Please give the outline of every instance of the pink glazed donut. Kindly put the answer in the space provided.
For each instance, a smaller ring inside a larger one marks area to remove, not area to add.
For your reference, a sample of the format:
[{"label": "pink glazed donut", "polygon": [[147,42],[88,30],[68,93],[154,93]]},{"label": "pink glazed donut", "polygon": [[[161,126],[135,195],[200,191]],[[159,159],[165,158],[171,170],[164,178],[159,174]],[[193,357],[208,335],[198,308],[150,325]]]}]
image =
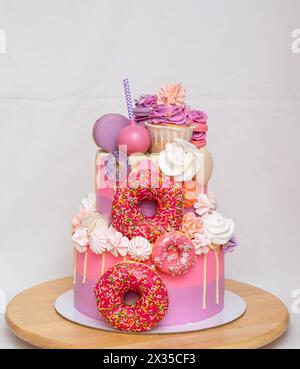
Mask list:
[{"label": "pink glazed donut", "polygon": [[161,272],[174,276],[184,274],[192,267],[195,262],[196,258],[195,249],[193,244],[189,238],[182,233],[177,231],[173,231],[164,234],[157,239],[153,247],[151,257],[154,264]]}]

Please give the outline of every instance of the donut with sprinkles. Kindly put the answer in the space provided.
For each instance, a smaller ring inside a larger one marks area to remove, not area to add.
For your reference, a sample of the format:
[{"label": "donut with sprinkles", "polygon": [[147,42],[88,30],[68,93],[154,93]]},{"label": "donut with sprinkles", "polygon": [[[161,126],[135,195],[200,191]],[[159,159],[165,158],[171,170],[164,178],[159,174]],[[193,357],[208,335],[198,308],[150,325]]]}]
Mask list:
[{"label": "donut with sprinkles", "polygon": [[174,231],[175,232],[170,232],[158,237],[153,247],[151,257],[153,264],[162,272],[174,276],[178,275],[182,275],[189,271],[195,262],[196,259],[195,248],[193,244],[189,238],[185,235],[183,233]]},{"label": "donut with sprinkles", "polygon": [[[163,318],[168,310],[169,302],[167,289],[158,274],[148,266],[142,263],[134,262],[123,262],[115,265],[104,274],[94,288],[97,304],[97,308],[104,320],[116,328],[123,331],[140,332],[148,331],[159,323]],[[129,292],[134,292],[139,296],[136,302],[129,304],[125,304],[125,295]]]},{"label": "donut with sprinkles", "polygon": [[[112,205],[112,223],[117,230],[130,239],[137,236],[141,236],[146,238],[152,243],[161,235],[172,230],[179,230],[181,226],[184,213],[183,195],[182,186],[174,182],[167,186],[159,178],[156,186],[145,185],[134,188],[130,186],[122,187],[118,187],[115,192]],[[143,200],[149,200],[155,202],[157,206],[155,214],[149,217],[143,214],[138,204]]]}]

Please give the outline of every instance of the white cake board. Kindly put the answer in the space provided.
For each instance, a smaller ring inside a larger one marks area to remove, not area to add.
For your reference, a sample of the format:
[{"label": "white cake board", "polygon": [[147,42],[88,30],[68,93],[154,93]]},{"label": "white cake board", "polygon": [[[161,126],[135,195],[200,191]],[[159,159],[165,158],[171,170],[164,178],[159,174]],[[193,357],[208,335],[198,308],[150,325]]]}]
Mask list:
[{"label": "white cake board", "polygon": [[[246,303],[241,297],[231,292],[226,290],[225,293],[224,308],[222,312],[208,319],[197,322],[189,323],[181,325],[165,326],[157,326],[150,331],[141,334],[156,334],[179,333],[203,330],[223,325],[231,322],[237,319],[245,313],[246,309]],[[87,317],[78,311],[74,306],[74,298],[73,289],[72,289],[59,296],[55,302],[54,306],[58,314],[67,319],[75,323],[88,327],[107,331],[120,332],[120,331],[112,327],[108,324],[106,322]]]}]

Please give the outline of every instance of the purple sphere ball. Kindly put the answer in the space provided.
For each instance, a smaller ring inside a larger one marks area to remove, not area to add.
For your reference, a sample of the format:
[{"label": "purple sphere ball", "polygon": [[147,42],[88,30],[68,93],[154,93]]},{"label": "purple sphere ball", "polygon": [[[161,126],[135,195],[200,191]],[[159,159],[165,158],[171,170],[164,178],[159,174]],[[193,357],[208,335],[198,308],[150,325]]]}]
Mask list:
[{"label": "purple sphere ball", "polygon": [[128,126],[129,122],[128,118],[120,114],[116,113],[110,113],[104,115],[97,120],[94,125],[93,130],[93,137],[96,145],[102,149],[107,152],[112,152],[117,150],[118,148],[117,142],[118,136],[120,132],[124,127]]}]

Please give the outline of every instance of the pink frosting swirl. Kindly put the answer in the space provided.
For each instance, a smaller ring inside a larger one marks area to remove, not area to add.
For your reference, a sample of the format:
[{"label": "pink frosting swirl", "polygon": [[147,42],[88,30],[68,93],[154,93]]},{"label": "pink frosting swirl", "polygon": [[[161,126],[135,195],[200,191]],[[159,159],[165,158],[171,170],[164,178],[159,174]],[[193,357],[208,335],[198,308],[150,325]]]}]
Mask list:
[{"label": "pink frosting swirl", "polygon": [[181,106],[171,105],[156,105],[152,110],[149,115],[149,120],[154,124],[168,124],[181,125],[179,126],[186,125],[190,125],[191,121],[188,119],[189,111],[189,107],[185,105]]},{"label": "pink frosting swirl", "polygon": [[148,108],[153,107],[157,105],[157,101],[158,99],[156,95],[142,95],[139,99],[135,101],[136,108],[137,107],[141,107],[145,108],[146,107]]},{"label": "pink frosting swirl", "polygon": [[204,112],[196,110],[191,110],[189,114],[189,118],[195,127],[193,131],[192,138],[192,143],[198,148],[200,148],[206,145],[206,139],[207,135],[206,133],[208,128],[207,125],[207,121],[208,117],[207,116]]},{"label": "pink frosting swirl", "polygon": [[135,119],[137,122],[141,122],[149,120],[149,116],[152,109],[153,108],[157,105],[157,96],[155,95],[142,95],[139,99],[135,100],[135,107],[133,111],[134,113]]},{"label": "pink frosting swirl", "polygon": [[168,124],[182,126],[187,126],[194,125],[195,127],[192,139],[200,148],[206,144],[207,116],[203,111],[192,109],[184,103],[185,91],[181,84],[170,84],[172,85],[167,85],[161,88],[158,95],[143,95],[135,101],[134,115],[137,122],[143,122],[148,121],[154,124],[161,125]]},{"label": "pink frosting swirl", "polygon": [[190,110],[189,115],[189,119],[194,123],[206,123],[208,118],[207,114],[201,111],[197,110]]},{"label": "pink frosting swirl", "polygon": [[197,148],[201,148],[205,146],[206,144],[206,139],[207,135],[206,132],[197,132],[193,131],[192,136],[192,142]]}]

